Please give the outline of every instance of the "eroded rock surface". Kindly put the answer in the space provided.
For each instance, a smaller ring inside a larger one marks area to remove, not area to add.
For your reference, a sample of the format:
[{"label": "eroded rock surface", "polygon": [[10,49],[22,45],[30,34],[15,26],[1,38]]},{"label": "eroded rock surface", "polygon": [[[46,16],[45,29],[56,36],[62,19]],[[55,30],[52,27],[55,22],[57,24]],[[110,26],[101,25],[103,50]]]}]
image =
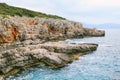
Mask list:
[{"label": "eroded rock surface", "polygon": [[101,30],[93,29],[91,29],[83,28],[82,24],[78,22],[76,22],[65,20],[53,19],[39,18],[35,17],[37,18],[20,17],[9,17],[11,18],[0,19],[0,43],[8,43],[16,41],[34,40],[38,39],[43,40],[55,40],[71,38],[78,38],[88,36],[104,36],[105,34],[105,32]]},{"label": "eroded rock surface", "polygon": [[44,48],[52,52],[63,53],[70,54],[80,52],[87,52],[90,51],[88,52],[92,51],[96,50],[96,49],[98,45],[96,44],[86,44],[88,43],[82,44],[72,44],[64,42],[60,42],[62,41],[58,42],[48,42],[41,44],[41,48]]},{"label": "eroded rock surface", "polygon": [[105,32],[101,30],[93,29],[89,29],[83,28],[81,23],[66,20],[52,19],[39,18],[17,17],[11,17],[9,18],[0,18],[0,74],[3,75],[17,68],[21,68],[29,64],[33,64],[37,62],[41,62],[45,64],[55,68],[60,67],[62,67],[66,65],[66,63],[73,61],[73,59],[72,55],[78,53],[83,53],[90,52],[96,50],[98,45],[96,44],[71,44],[64,42],[47,42],[53,40],[58,40],[70,38],[79,38],[87,36],[104,36],[105,34]]},{"label": "eroded rock surface", "polygon": [[[29,45],[31,44],[24,46],[25,45],[16,47],[13,48],[12,49],[11,45],[6,45],[8,46],[4,47],[6,49],[1,50],[0,57],[0,72],[2,73],[6,73],[15,68],[18,68],[26,65],[32,63],[39,62],[39,61],[43,62],[47,65],[54,67],[61,67],[65,65],[67,63],[71,62],[72,60],[70,56],[72,56],[73,53],[84,52],[90,52],[96,50],[98,45],[96,44],[71,44],[63,42],[48,42],[46,43],[34,45]],[[10,47],[11,47],[11,48],[7,48]]]}]

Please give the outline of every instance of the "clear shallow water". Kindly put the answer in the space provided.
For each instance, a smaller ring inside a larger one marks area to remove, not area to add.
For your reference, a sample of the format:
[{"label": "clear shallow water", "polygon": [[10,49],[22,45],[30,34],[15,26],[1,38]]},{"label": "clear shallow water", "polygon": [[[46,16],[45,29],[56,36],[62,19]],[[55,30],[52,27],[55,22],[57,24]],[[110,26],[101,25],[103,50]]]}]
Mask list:
[{"label": "clear shallow water", "polygon": [[49,68],[43,67],[45,68],[40,67],[36,68],[30,68],[26,70],[21,72],[21,73],[11,76],[5,80],[120,80],[120,30],[106,30],[106,36],[104,37],[95,37],[91,38],[77,39],[68,40],[66,41],[77,43],[95,43],[99,44],[99,45],[98,49],[90,54],[85,55],[80,57],[80,59],[76,61],[72,62],[74,63],[69,64],[65,67],[57,70],[53,70]]}]

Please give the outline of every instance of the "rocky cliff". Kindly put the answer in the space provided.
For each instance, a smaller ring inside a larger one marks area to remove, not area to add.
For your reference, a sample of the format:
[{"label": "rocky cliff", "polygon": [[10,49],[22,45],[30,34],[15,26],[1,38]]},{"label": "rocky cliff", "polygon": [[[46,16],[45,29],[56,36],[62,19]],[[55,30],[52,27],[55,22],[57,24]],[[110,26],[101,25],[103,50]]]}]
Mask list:
[{"label": "rocky cliff", "polygon": [[8,43],[16,41],[34,40],[38,40],[36,39],[42,40],[46,40],[44,41],[51,40],[59,39],[76,38],[88,36],[104,36],[105,34],[105,32],[100,30],[95,29],[91,29],[83,28],[82,24],[78,22],[76,22],[65,20],[56,19],[48,18],[49,19],[43,18],[39,18],[35,17],[37,18],[20,17],[10,17],[8,18],[0,19],[0,43]]},{"label": "rocky cliff", "polygon": [[9,76],[14,69],[18,69],[20,70],[33,65],[34,64],[42,64],[50,66],[54,68],[62,67],[66,65],[64,64],[71,62],[75,59],[76,59],[81,55],[85,54],[88,52],[90,52],[96,50],[98,45],[96,44],[71,44],[61,41],[63,42],[55,42],[55,41],[68,39],[69,38],[82,38],[86,36],[103,36],[105,35],[105,31],[95,29],[91,29],[83,28],[82,24],[78,22],[73,22],[73,21],[57,19],[47,18],[42,18],[34,17],[36,18],[20,17],[17,16],[15,17],[0,18],[0,74],[4,76],[8,75],[9,73]]}]

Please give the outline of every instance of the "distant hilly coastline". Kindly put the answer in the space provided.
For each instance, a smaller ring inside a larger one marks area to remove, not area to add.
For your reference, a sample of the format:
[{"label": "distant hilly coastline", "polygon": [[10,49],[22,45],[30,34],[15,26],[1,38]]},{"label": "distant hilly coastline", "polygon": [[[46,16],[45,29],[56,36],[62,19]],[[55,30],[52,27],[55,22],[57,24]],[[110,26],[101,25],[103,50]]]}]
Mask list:
[{"label": "distant hilly coastline", "polygon": [[88,28],[92,28],[95,27],[99,29],[120,29],[120,24],[111,23],[99,24],[89,24],[83,23],[83,26]]},{"label": "distant hilly coastline", "polygon": [[38,12],[26,9],[22,8],[20,8],[7,5],[9,4],[4,3],[0,3],[0,15],[5,15],[14,16],[18,15],[16,16],[22,16],[20,17],[24,16],[31,17],[37,17],[35,16],[42,18],[49,18],[60,19],[64,19],[65,21],[65,18],[55,15],[47,14],[40,12]]}]

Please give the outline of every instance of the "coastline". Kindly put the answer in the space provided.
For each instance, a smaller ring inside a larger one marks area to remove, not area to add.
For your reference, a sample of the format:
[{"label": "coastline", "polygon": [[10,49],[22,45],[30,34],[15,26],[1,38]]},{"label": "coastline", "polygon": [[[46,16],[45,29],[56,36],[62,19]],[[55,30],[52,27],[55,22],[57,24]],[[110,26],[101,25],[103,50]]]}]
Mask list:
[{"label": "coastline", "polygon": [[[86,54],[96,50],[98,46],[97,44],[90,44],[86,43],[82,44],[70,44],[63,41],[59,41],[62,39],[75,38],[83,38],[87,36],[94,37],[92,36],[98,37],[103,36],[105,35],[105,31],[95,29],[89,29],[83,28],[82,24],[78,22],[69,21],[69,20],[49,19],[38,18],[20,17],[15,16],[17,17],[13,17],[2,19],[0,19],[1,30],[0,35],[0,50],[1,52],[0,57],[1,62],[0,63],[0,71],[1,75],[5,77],[10,75],[11,74],[21,71],[21,69],[29,67],[37,64],[42,62],[44,64],[49,66],[53,68],[59,68],[65,66],[66,64],[78,59],[78,57],[84,54]],[[83,54],[78,54],[78,53],[82,53]]]}]

